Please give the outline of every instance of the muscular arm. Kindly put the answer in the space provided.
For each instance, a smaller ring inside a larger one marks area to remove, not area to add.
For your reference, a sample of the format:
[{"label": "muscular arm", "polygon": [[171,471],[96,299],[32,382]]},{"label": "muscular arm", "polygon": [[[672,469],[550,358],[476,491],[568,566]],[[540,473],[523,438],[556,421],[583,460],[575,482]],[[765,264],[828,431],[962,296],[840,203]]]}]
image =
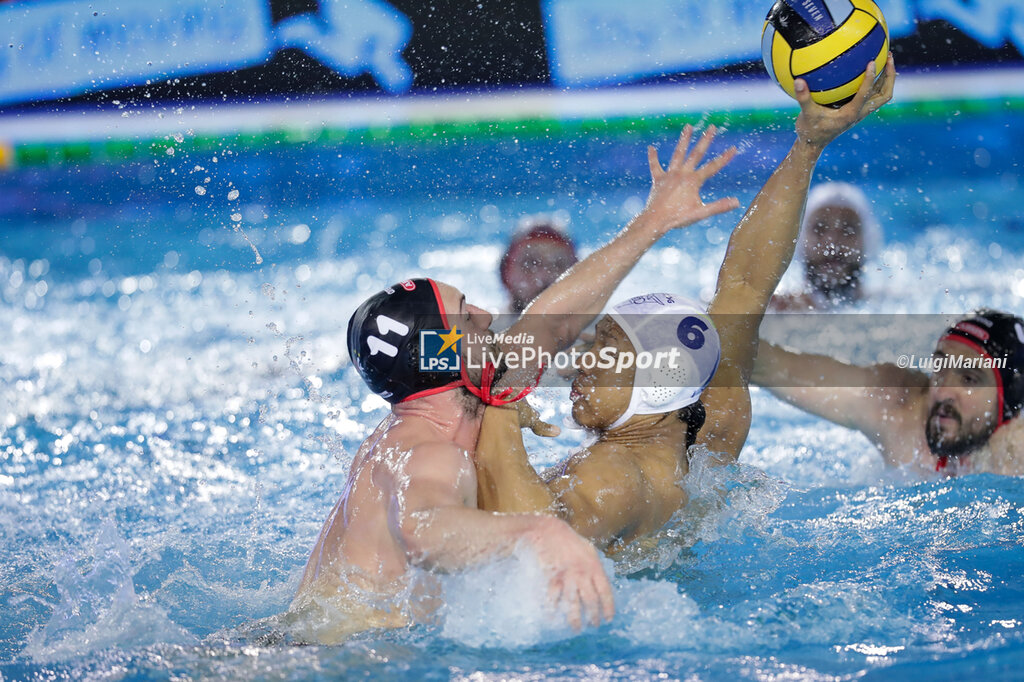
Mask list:
[{"label": "muscular arm", "polygon": [[477,449],[477,463],[479,502],[481,509],[504,512],[534,512],[556,515],[568,522],[575,531],[605,550],[616,538],[629,535],[649,514],[645,502],[643,474],[625,459],[610,453],[591,452],[573,457],[562,474],[545,483],[529,462],[522,438],[518,415],[515,409],[487,407]]},{"label": "muscular arm", "polygon": [[456,571],[484,560],[508,555],[523,536],[535,527],[536,517],[524,515],[495,515],[475,509],[475,491],[471,486],[475,480],[467,453],[447,443],[416,447],[393,482],[388,520],[394,535],[399,538],[411,563],[444,572]]},{"label": "muscular arm", "polygon": [[766,388],[778,397],[806,411],[843,426],[860,431],[877,444],[890,411],[899,409],[908,404],[913,395],[927,389],[927,377],[919,372],[899,369],[893,365],[854,366],[827,356],[794,352],[761,340],[752,378],[752,382]]},{"label": "muscular arm", "polygon": [[815,105],[804,83],[797,94],[802,109],[796,123],[797,138],[789,152],[763,187],[732,234],[719,275],[716,292],[709,310],[718,330],[722,346],[722,361],[703,399],[708,419],[697,440],[712,451],[736,458],[746,440],[751,418],[748,386],[757,348],[758,332],[763,315],[782,276],[790,265],[799,231],[802,213],[813,170],[825,146],[841,134],[891,99],[895,73],[891,57],[884,76],[874,86],[874,66],[870,67],[860,91],[850,103],[838,110]]},{"label": "muscular arm", "polygon": [[414,448],[408,459],[394,476],[388,525],[405,550],[408,560],[413,564],[444,572],[457,571],[487,560],[509,556],[521,541],[531,546],[547,575],[550,594],[566,609],[571,624],[577,629],[585,618],[596,626],[603,619],[610,620],[614,613],[614,603],[609,583],[593,547],[575,533],[563,522],[550,516],[526,514],[498,514],[476,509],[476,480],[471,462],[464,451],[448,443]]},{"label": "muscular arm", "polygon": [[720,336],[722,359],[715,376],[703,397],[708,419],[697,440],[712,451],[737,457],[747,436],[751,419],[748,383],[762,317],[773,292],[792,259],[804,204],[813,169],[824,147],[798,139],[782,162],[755,198],[748,211],[732,234],[719,275],[717,290],[709,310]]},{"label": "muscular arm", "polygon": [[529,462],[516,409],[510,408],[486,407],[476,451],[476,465],[478,480],[478,504],[481,509],[506,513],[539,513],[556,514],[558,510],[554,494]]}]

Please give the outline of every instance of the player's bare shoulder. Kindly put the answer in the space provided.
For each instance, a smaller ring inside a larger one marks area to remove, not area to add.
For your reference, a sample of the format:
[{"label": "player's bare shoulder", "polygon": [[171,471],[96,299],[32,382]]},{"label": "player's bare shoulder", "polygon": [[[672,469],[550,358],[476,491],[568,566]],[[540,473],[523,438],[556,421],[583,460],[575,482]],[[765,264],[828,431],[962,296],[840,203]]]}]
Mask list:
[{"label": "player's bare shoulder", "polygon": [[993,433],[987,445],[979,450],[971,456],[973,471],[977,473],[990,473],[1019,476],[1024,474],[1024,418],[1016,417],[1003,425]]},{"label": "player's bare shoulder", "polygon": [[923,455],[927,453],[927,446],[922,425],[927,415],[928,407],[928,378],[925,374],[900,368],[893,364],[880,364],[871,368],[871,385],[863,388],[871,399],[868,403],[874,412],[872,419],[863,421],[871,424],[870,428],[862,428],[862,432],[878,447],[889,464],[895,466],[916,466]]}]

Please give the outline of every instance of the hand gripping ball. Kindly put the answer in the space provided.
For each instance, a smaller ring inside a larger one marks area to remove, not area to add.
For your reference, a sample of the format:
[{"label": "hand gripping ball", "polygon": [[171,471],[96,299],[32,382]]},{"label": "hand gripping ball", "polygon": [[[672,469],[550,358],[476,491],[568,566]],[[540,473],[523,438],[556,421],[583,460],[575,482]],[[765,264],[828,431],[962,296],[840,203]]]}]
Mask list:
[{"label": "hand gripping ball", "polygon": [[883,14],[873,0],[777,0],[766,17],[762,38],[762,58],[769,73],[788,95],[795,97],[794,80],[800,77],[806,81],[813,98],[817,103],[837,107],[849,101],[860,87],[868,63],[874,60],[877,74],[883,74],[889,46],[888,30]]}]

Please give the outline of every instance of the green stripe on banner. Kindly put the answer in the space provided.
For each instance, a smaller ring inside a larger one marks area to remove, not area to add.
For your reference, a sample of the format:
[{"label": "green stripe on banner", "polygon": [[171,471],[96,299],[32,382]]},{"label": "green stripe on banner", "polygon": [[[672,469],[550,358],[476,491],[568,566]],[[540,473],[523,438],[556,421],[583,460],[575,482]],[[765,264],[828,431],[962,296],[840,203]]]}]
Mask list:
[{"label": "green stripe on banner", "polygon": [[[434,144],[461,140],[527,137],[564,137],[593,135],[654,136],[681,129],[685,124],[726,126],[735,129],[765,128],[790,125],[797,112],[795,107],[783,110],[756,109],[687,114],[561,120],[552,118],[488,120],[444,122],[416,122],[405,125],[306,129],[284,127],[263,132],[220,135],[190,135],[179,141],[166,137],[147,139],[118,139],[100,142],[27,143],[13,146],[13,165],[20,167],[31,166],[119,162],[159,158],[192,152],[215,153],[228,150],[239,151],[302,145],[381,144]],[[889,104],[876,114],[882,120],[930,119],[973,116],[1024,111],[1024,97],[1004,100],[947,100]]]}]

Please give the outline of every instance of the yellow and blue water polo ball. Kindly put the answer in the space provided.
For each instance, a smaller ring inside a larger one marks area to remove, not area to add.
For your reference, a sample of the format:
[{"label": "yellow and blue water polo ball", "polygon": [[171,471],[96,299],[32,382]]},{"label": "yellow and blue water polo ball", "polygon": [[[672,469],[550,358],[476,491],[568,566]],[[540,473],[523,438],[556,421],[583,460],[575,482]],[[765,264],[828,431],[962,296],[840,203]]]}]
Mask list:
[{"label": "yellow and blue water polo ball", "polygon": [[769,12],[765,22],[762,38],[762,57],[768,73],[789,95],[795,97],[794,81],[800,77],[806,81],[816,103],[838,107],[850,100],[861,85],[867,64],[873,60],[878,74],[883,72],[889,48],[888,30],[883,14],[873,0],[777,0]]}]

